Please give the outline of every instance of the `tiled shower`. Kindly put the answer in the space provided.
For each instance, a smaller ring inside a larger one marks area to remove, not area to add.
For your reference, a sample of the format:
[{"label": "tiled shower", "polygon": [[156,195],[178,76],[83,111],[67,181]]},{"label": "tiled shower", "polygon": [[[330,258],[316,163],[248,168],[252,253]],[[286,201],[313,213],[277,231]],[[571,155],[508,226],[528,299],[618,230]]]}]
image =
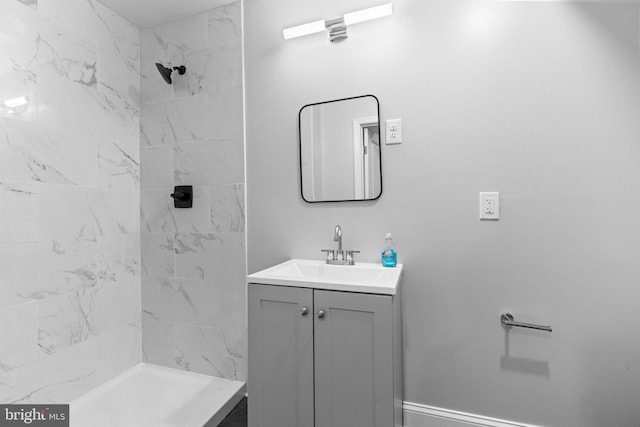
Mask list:
[{"label": "tiled shower", "polygon": [[[0,349],[0,403],[66,403],[141,362],[242,381],[246,379],[244,280],[245,270],[243,109],[241,17],[240,2],[141,30],[94,0],[3,0],[0,16],[0,100],[13,102],[0,103]],[[194,185],[194,208],[174,209],[170,195],[174,185]],[[155,62],[187,66],[187,73],[168,86],[155,70]]]},{"label": "tiled shower", "polygon": [[[141,31],[141,97],[143,105],[141,115],[141,250],[143,359],[151,363],[232,379],[246,379],[246,323],[244,278],[245,272],[243,133],[242,57],[240,7],[236,3]],[[194,185],[193,209],[175,209],[169,196],[175,185]],[[155,66],[156,62],[187,67],[185,76],[174,76],[174,85],[168,85],[161,79]]]}]

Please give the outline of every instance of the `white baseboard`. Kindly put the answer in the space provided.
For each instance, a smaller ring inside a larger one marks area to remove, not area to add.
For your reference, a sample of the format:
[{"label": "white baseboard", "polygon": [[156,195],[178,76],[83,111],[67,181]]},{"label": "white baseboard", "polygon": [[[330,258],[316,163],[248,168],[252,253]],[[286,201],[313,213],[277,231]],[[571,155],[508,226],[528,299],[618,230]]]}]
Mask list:
[{"label": "white baseboard", "polygon": [[403,402],[404,427],[468,427],[472,426],[485,427],[541,427],[530,424],[526,424],[457,411],[442,408],[407,402]]}]

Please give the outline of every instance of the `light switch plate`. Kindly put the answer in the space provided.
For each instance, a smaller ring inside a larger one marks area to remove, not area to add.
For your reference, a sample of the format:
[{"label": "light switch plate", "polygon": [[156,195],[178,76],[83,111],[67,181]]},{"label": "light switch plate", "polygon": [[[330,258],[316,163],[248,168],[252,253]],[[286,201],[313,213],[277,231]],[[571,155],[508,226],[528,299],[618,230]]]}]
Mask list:
[{"label": "light switch plate", "polygon": [[486,219],[499,220],[499,192],[479,192],[479,215],[480,219]]}]

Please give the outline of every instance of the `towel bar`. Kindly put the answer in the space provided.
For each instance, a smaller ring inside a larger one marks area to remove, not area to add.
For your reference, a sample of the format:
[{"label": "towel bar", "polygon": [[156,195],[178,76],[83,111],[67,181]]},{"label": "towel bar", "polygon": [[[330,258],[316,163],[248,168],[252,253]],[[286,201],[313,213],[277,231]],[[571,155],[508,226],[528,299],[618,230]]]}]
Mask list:
[{"label": "towel bar", "polygon": [[527,328],[532,329],[541,330],[549,332],[552,332],[552,326],[539,325],[515,321],[513,315],[510,313],[501,313],[501,322],[503,325],[510,326]]}]

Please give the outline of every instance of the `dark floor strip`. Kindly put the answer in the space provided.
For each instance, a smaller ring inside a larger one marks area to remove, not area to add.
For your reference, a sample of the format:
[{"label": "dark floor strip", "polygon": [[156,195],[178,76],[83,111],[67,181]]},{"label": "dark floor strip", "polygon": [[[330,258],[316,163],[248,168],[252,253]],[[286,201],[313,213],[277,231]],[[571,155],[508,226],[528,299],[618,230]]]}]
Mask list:
[{"label": "dark floor strip", "polygon": [[219,425],[218,427],[247,427],[247,398],[243,397],[242,399],[236,406],[224,419]]}]

